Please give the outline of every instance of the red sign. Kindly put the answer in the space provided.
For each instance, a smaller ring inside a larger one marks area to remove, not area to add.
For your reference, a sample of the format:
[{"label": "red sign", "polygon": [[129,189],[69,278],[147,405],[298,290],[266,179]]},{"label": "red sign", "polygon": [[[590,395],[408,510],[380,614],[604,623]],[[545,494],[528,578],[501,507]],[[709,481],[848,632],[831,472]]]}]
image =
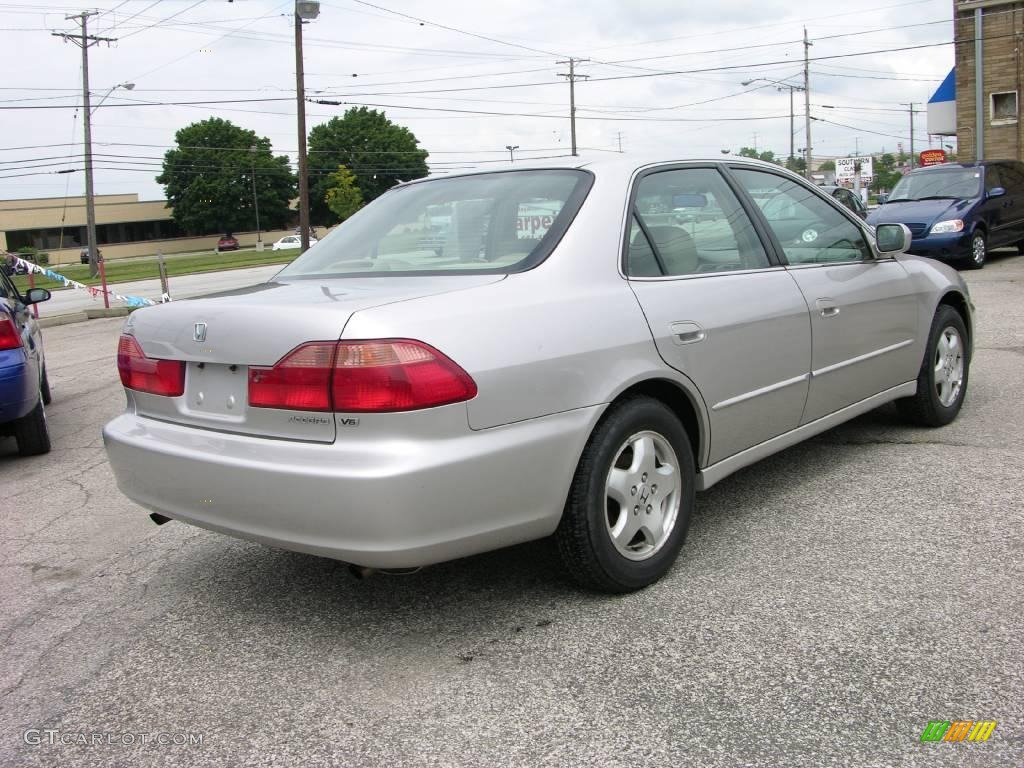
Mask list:
[{"label": "red sign", "polygon": [[929,149],[921,152],[919,157],[921,166],[927,166],[945,163],[947,158],[945,151],[942,149]]}]

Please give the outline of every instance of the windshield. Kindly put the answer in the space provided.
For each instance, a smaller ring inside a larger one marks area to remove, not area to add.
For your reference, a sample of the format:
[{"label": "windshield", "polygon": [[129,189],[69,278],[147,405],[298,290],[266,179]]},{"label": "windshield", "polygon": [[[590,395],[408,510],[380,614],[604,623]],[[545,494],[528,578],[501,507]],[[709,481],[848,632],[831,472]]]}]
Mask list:
[{"label": "windshield", "polygon": [[350,275],[355,276],[426,274],[456,274],[503,273],[526,270],[541,262],[556,244],[578,210],[592,182],[591,173],[575,170],[524,170],[425,181],[392,190],[362,209],[278,274],[278,279]]},{"label": "windshield", "polygon": [[902,200],[919,200],[937,197],[963,199],[978,197],[981,193],[981,168],[957,168],[947,170],[912,173],[905,176],[896,184],[887,202]]}]

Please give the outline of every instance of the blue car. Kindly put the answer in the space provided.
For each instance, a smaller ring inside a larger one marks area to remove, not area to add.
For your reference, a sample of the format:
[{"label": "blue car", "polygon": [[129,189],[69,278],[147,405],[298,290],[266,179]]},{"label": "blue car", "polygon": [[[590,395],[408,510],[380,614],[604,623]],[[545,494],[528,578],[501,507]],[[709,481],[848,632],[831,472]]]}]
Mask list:
[{"label": "blue car", "polygon": [[41,333],[29,306],[50,299],[50,292],[40,288],[31,289],[23,297],[7,275],[0,270],[0,434],[14,434],[21,456],[39,455],[50,451],[50,443],[44,407],[51,399],[44,358]]},{"label": "blue car", "polygon": [[992,160],[973,163],[949,163],[913,170],[899,181],[883,205],[868,215],[867,222],[875,226],[884,223],[904,223],[912,233],[911,253],[950,262],[960,267],[979,269],[983,267],[988,253],[993,248],[1016,246],[1024,252],[1024,162]]}]

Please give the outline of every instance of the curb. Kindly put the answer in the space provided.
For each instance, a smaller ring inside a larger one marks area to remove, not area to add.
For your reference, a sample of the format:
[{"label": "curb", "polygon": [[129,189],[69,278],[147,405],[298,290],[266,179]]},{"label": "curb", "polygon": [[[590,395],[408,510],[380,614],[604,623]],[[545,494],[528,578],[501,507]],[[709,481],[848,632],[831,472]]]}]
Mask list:
[{"label": "curb", "polygon": [[51,316],[41,317],[36,321],[41,328],[45,328],[88,321],[89,318],[85,311],[80,312]]}]

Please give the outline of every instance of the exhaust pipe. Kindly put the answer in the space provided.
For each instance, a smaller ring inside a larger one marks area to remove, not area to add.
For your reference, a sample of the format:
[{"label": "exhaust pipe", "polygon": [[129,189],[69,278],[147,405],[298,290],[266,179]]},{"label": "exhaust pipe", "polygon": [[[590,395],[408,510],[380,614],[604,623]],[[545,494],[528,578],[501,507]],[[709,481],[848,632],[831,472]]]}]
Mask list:
[{"label": "exhaust pipe", "polygon": [[422,570],[422,566],[405,568],[381,569],[351,564],[349,563],[348,568],[353,577],[358,580],[365,580],[378,573],[391,576],[405,576],[414,574]]},{"label": "exhaust pipe", "polygon": [[157,526],[163,525],[171,521],[173,519],[158,513],[153,512],[149,516],[152,520]]},{"label": "exhaust pipe", "polygon": [[377,569],[368,567],[349,564],[348,569],[351,575],[357,580],[365,580],[377,573]]}]

